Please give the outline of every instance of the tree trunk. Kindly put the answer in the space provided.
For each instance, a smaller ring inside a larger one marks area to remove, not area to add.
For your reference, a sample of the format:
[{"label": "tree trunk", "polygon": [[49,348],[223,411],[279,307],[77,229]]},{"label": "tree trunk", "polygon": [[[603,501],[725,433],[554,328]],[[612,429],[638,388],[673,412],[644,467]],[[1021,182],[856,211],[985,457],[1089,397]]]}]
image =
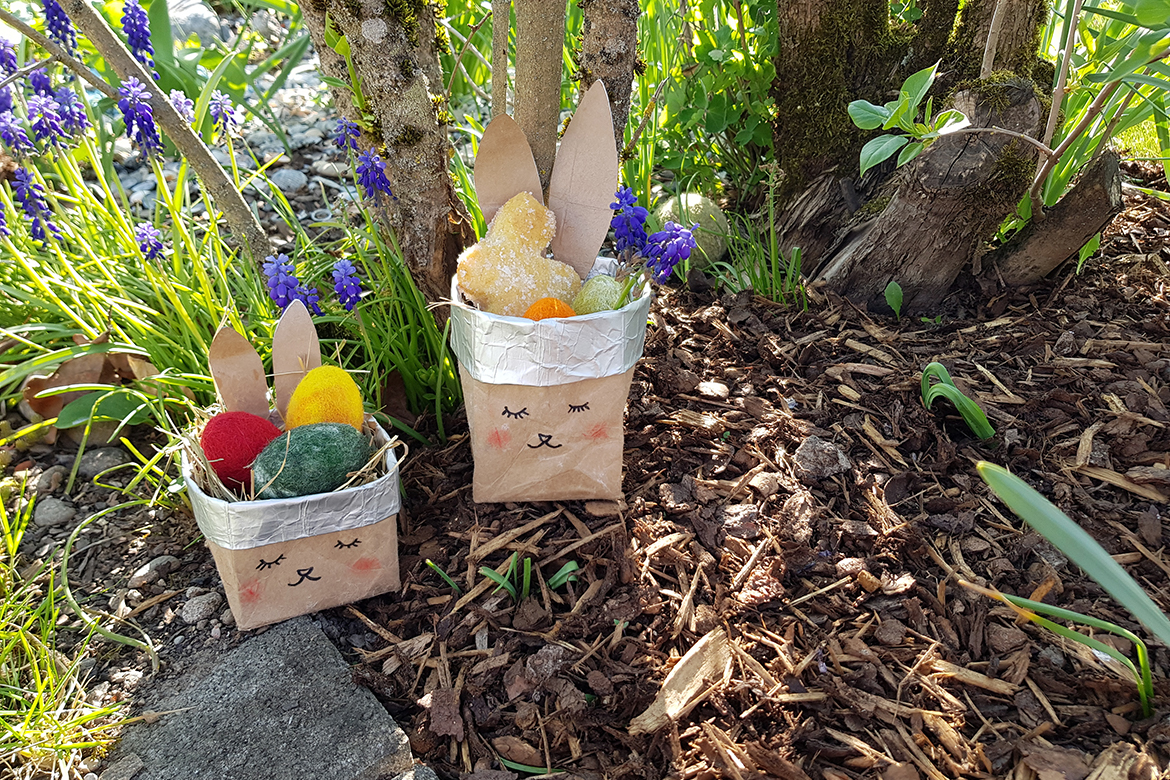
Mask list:
[{"label": "tree trunk", "polygon": [[508,72],[509,54],[509,35],[511,27],[511,0],[492,0],[492,37],[491,60],[492,73],[491,78],[491,114],[492,118],[507,112]]},{"label": "tree trunk", "polygon": [[447,114],[442,102],[443,86],[437,53],[447,42],[436,35],[435,5],[396,4],[366,1],[311,0],[301,5],[306,23],[327,74],[349,81],[345,60],[327,46],[325,39],[326,13],[338,32],[346,37],[369,117],[363,117],[346,89],[332,89],[336,107],[351,120],[370,125],[362,138],[383,156],[397,199],[388,210],[387,219],[417,286],[430,301],[447,298],[458,255],[474,237],[465,211],[456,194],[447,168],[451,147],[447,134]]},{"label": "tree trunk", "polygon": [[1034,284],[1071,257],[1122,210],[1123,206],[1119,157],[1115,151],[1107,150],[1085,168],[1073,188],[1056,204],[1046,211],[1045,220],[1030,222],[1010,241],[983,260],[985,267],[993,264],[1006,285]]},{"label": "tree trunk", "polygon": [[[877,310],[885,307],[883,292],[889,281],[897,282],[903,290],[903,311],[928,313],[941,302],[960,271],[1028,189],[1035,166],[1036,147],[1004,134],[966,133],[943,136],[900,174],[901,182],[894,197],[870,226],[836,252],[819,277],[854,300]],[[996,85],[994,100],[986,92],[966,91],[955,95],[955,106],[970,118],[974,127],[995,126],[1033,136],[1041,129],[1045,114],[1029,80],[1010,85]]]},{"label": "tree trunk", "polygon": [[[909,167],[896,171],[892,159],[859,177],[859,150],[877,133],[855,129],[845,111],[851,100],[863,99],[880,104],[896,98],[902,82],[912,73],[941,60],[934,91],[936,112],[942,109],[942,95],[956,88],[974,125],[993,124],[1034,134],[1033,115],[1041,111],[1030,82],[1014,82],[1000,73],[985,82],[977,82],[996,0],[919,0],[923,15],[910,34],[905,28],[890,31],[885,3],[878,0],[786,0],[778,3],[779,44],[773,93],[778,107],[773,146],[786,179],[778,194],[783,208],[777,225],[782,247],[801,247],[803,270],[854,300],[885,308],[882,292],[890,280],[903,287],[905,310],[928,309],[940,301],[960,271],[1022,195],[1034,170],[1034,149],[1027,143],[1001,135],[963,134],[940,139]],[[1037,60],[1036,49],[1046,12],[1045,0],[1005,0],[994,60],[994,69],[1029,74]],[[975,106],[974,90],[982,91],[985,100]]]},{"label": "tree trunk", "polygon": [[635,64],[637,60],[637,21],[640,13],[639,0],[583,0],[580,4],[583,11],[583,28],[581,48],[582,94],[597,80],[604,81],[610,103],[616,145],[620,152],[623,147],[625,130],[629,114],[631,91]]},{"label": "tree trunk", "polygon": [[565,31],[565,0],[515,0],[517,25],[515,75],[515,119],[525,134],[536,163],[542,187],[546,192],[555,160],[558,134]]}]

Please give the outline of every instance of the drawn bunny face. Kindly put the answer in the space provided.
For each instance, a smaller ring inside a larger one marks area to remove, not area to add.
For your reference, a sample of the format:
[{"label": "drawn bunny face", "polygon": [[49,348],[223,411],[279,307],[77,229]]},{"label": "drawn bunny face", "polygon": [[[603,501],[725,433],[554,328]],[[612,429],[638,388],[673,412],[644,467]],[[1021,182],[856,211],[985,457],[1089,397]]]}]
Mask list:
[{"label": "drawn bunny face", "polygon": [[522,495],[528,500],[591,498],[616,498],[620,496],[621,462],[624,437],[623,411],[633,369],[622,374],[549,387],[518,385],[496,385],[480,382],[461,371],[471,433],[475,444],[475,501],[496,501]]},{"label": "drawn bunny face", "polygon": [[[290,499],[228,502],[208,495],[193,481],[190,464],[185,458],[184,473],[196,519],[212,552],[238,628],[251,629],[316,610],[348,603],[400,588],[397,551],[398,473],[395,455],[386,453],[387,473],[372,482],[342,491]],[[291,394],[306,372],[321,365],[318,336],[303,302],[293,301],[286,310],[273,335],[273,393],[276,409],[269,410],[268,386],[260,357],[244,337],[229,327],[219,329],[209,351],[209,361],[223,407],[228,411],[244,411],[282,423]],[[379,444],[390,440],[370,416],[365,421]]]},{"label": "drawn bunny face", "polygon": [[264,615],[263,622],[289,617],[326,606],[353,602],[386,590],[386,583],[398,583],[396,517],[391,517],[380,522],[347,531],[323,534],[241,550],[229,550],[213,546],[212,550],[224,579],[230,605],[237,620],[246,628],[252,615]]}]

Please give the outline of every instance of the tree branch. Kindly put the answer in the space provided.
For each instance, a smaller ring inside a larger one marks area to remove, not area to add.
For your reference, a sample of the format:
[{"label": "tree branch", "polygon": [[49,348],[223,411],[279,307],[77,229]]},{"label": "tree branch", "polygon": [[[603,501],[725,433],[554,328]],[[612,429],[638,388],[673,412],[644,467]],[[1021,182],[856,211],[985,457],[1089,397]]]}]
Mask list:
[{"label": "tree branch", "polygon": [[994,71],[994,61],[1007,4],[1006,0],[997,0],[989,26],[988,36],[985,45],[985,49],[980,72],[980,79],[985,79]]},{"label": "tree branch", "polygon": [[[158,124],[188,161],[224,215],[230,229],[237,239],[242,239],[254,261],[258,262],[273,252],[263,228],[227,175],[203,142],[176,110],[169,100],[154,89],[148,102]],[[145,84],[153,84],[153,78],[133,56],[100,15],[84,0],[60,0],[66,13],[95,46],[122,80],[136,77]],[[66,53],[64,49],[5,10],[0,9],[0,20],[43,48],[105,95],[116,101],[119,97],[116,89],[92,73],[85,65]]]},{"label": "tree branch", "polygon": [[969,127],[947,132],[943,135],[968,134],[986,133],[991,134],[1001,134],[1020,139],[1030,144],[1038,149],[1039,152],[1047,158],[1053,158],[1057,155],[1050,147],[1036,139],[1023,133],[1018,132],[998,127],[993,126],[991,127]]},{"label": "tree branch", "polygon": [[55,55],[51,55],[43,60],[33,62],[18,70],[8,77],[0,81],[0,89],[1,89],[27,76],[39,68],[48,66],[58,59]]},{"label": "tree branch", "polygon": [[1082,6],[1084,0],[1075,0],[1071,16],[1065,21],[1068,27],[1058,80],[1054,88],[1050,111],[1042,140],[1046,144],[1050,144],[1054,135],[1059,114],[1065,92],[1067,78],[1071,63],[1071,50],[1075,40],[1077,25]]}]

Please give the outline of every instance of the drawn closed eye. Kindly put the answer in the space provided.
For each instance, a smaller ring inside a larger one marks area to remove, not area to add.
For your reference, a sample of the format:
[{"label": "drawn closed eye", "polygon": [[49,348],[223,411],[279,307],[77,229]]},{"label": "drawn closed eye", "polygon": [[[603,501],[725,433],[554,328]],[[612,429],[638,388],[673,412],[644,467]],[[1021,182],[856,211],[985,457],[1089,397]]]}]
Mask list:
[{"label": "drawn closed eye", "polygon": [[281,553],[276,560],[270,561],[265,561],[262,557],[256,568],[258,570],[266,570],[280,564],[284,560],[285,556]]},{"label": "drawn closed eye", "polygon": [[589,409],[589,401],[579,405],[569,404],[569,412],[570,414],[579,412],[583,412]]},{"label": "drawn closed eye", "polygon": [[353,542],[347,544],[339,540],[335,543],[335,548],[340,549],[345,549],[352,548],[357,546],[361,543],[361,539],[355,538]]},{"label": "drawn closed eye", "polygon": [[512,412],[505,406],[501,415],[514,419],[520,419],[529,415],[527,408],[527,406],[516,412]]}]

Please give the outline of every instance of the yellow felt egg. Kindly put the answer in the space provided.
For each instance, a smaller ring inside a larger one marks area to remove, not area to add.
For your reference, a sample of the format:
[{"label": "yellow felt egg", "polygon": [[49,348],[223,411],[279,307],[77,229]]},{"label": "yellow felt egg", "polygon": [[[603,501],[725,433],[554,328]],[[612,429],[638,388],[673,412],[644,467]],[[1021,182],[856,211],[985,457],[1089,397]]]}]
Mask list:
[{"label": "yellow felt egg", "polygon": [[285,420],[286,430],[305,425],[327,422],[348,424],[360,431],[364,416],[361,394],[357,385],[347,372],[340,368],[332,366],[321,366],[308,372],[296,387],[288,403]]}]

